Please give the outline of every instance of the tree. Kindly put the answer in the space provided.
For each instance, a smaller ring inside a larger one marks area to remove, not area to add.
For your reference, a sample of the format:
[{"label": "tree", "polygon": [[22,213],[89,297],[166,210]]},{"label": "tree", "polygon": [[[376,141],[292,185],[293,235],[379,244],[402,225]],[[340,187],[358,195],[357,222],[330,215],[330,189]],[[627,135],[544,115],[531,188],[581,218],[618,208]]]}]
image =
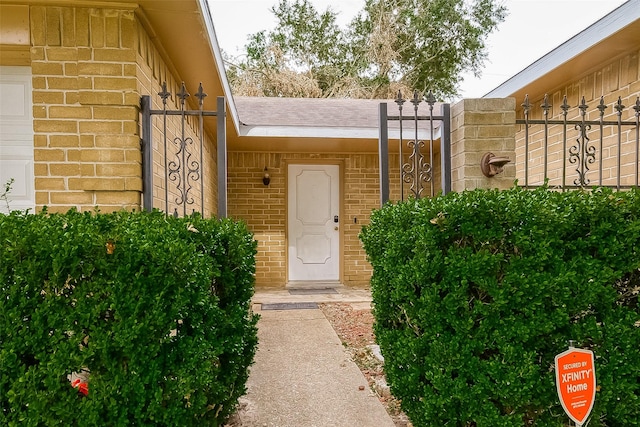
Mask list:
[{"label": "tree", "polygon": [[337,14],[329,8],[320,14],[308,0],[280,0],[279,4],[271,9],[278,21],[276,29],[270,32],[262,31],[250,36],[249,43],[245,46],[246,56],[242,61],[227,60],[229,78],[236,94],[255,96],[394,98],[398,89],[426,91],[431,90],[439,99],[457,96],[462,73],[468,70],[479,76],[487,55],[485,41],[487,37],[505,17],[506,9],[495,0],[366,0],[363,10],[354,18],[346,29],[341,29],[336,22]]}]

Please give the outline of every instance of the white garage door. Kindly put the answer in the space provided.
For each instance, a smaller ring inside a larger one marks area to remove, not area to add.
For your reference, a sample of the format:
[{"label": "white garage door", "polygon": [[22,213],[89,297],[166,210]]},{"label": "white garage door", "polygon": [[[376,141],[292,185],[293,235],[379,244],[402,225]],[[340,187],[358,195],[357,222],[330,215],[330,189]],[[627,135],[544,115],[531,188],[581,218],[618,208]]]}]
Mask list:
[{"label": "white garage door", "polygon": [[[15,180],[8,196],[10,210],[16,210],[33,209],[35,205],[34,176],[32,99],[31,72],[30,67],[7,66],[0,66],[0,196],[4,191],[5,184],[11,179]],[[4,200],[0,200],[0,212],[7,212],[7,205]]]}]

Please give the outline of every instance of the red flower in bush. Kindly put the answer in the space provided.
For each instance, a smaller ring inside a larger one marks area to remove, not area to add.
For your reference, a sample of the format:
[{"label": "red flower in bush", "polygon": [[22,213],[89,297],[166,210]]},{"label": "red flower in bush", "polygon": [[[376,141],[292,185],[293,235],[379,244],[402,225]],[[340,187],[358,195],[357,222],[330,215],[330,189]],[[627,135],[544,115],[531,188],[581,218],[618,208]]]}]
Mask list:
[{"label": "red flower in bush", "polygon": [[72,387],[73,387],[78,389],[78,393],[84,395],[82,396],[87,396],[88,394],[88,383],[84,382],[83,383],[80,379],[76,379],[71,383]]}]

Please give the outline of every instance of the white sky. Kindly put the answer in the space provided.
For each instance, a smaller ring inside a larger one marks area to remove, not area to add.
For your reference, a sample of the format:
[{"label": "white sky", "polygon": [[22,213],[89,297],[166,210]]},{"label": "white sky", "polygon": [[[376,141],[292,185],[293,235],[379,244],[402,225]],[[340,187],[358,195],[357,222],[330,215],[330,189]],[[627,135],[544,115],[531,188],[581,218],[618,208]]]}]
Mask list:
[{"label": "white sky", "polygon": [[[508,10],[508,16],[488,38],[487,43],[489,56],[479,79],[471,75],[465,75],[461,88],[462,96],[466,98],[480,97],[529,65],[539,58],[589,26],[627,0],[502,0]],[[278,0],[208,0],[212,14],[219,44],[222,49],[234,55],[240,53],[249,35],[275,26],[275,19],[269,10]],[[324,11],[329,5],[333,11],[338,12],[338,25],[346,25],[356,13],[362,9],[365,0],[311,0],[317,10]]]}]

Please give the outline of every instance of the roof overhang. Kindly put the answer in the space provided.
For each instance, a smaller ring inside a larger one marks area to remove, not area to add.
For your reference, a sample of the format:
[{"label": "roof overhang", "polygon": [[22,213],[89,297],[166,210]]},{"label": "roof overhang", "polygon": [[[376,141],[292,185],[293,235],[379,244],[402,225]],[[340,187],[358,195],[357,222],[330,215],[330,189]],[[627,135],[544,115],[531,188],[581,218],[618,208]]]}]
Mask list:
[{"label": "roof overhang", "polygon": [[[292,126],[250,126],[241,124],[240,129],[240,136],[251,137],[281,137],[304,138],[318,138],[359,139],[379,139],[379,128],[331,127],[314,127]],[[418,138],[422,140],[432,138],[435,140],[440,138],[440,124],[434,125],[433,135],[428,128],[421,127],[417,132]],[[388,129],[388,137],[391,139],[398,139],[400,134],[398,129]],[[404,140],[416,134],[412,129],[403,131]]]},{"label": "roof overhang", "polygon": [[1,5],[21,5],[102,8],[110,8],[134,11],[147,32],[156,45],[166,64],[177,79],[184,81],[188,91],[192,94],[196,92],[200,83],[209,95],[204,102],[204,109],[209,110],[216,110],[216,96],[225,96],[227,104],[228,116],[233,126],[238,130],[239,124],[237,112],[226,75],[222,58],[207,0],[0,0]]},{"label": "roof overhang", "polygon": [[514,97],[522,100],[527,93],[533,100],[569,81],[577,79],[603,66],[603,58],[608,61],[638,48],[640,44],[640,0],[629,0],[586,29],[562,44],[486,94],[484,98],[493,98]]},{"label": "roof overhang", "polygon": [[[256,140],[256,150],[260,147],[264,138],[273,139],[277,138],[299,140],[298,148],[314,146],[317,151],[350,151],[358,147],[357,151],[361,151],[367,145],[369,151],[376,151],[380,133],[380,116],[385,109],[388,117],[396,117],[388,119],[388,137],[390,141],[399,138],[399,119],[400,109],[393,100],[318,98],[236,97],[236,103],[240,120],[239,134],[230,146],[236,147],[236,141],[243,145],[252,139]],[[437,117],[442,114],[442,105],[438,102],[431,107],[426,103],[421,101],[416,110],[414,106],[406,107],[403,114],[404,120],[403,139],[416,139],[423,140],[440,139],[440,121]],[[414,114],[424,118],[416,128],[413,122]],[[324,141],[324,148],[316,143],[315,141]],[[335,146],[334,141],[340,141],[339,147]],[[425,120],[428,116],[434,120]]]}]

